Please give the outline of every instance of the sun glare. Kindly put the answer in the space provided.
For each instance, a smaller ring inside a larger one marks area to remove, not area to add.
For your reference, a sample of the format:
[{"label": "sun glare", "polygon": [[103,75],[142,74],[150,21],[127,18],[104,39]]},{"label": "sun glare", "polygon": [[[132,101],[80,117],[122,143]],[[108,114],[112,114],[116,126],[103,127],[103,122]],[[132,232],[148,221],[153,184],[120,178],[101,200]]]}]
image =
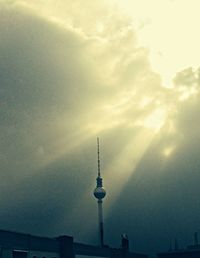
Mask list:
[{"label": "sun glare", "polygon": [[140,120],[136,122],[136,125],[142,126],[151,129],[153,129],[156,133],[161,129],[165,122],[166,118],[166,111],[163,109],[159,108],[154,111],[148,116],[143,120]]},{"label": "sun glare", "polygon": [[172,80],[177,71],[181,70],[190,65],[194,67],[199,67],[199,62],[198,53],[200,37],[197,36],[197,24],[199,24],[200,18],[199,13],[200,1],[198,0],[189,1],[175,0],[177,1],[165,0],[161,1],[157,0],[148,1],[144,0],[139,0],[135,1],[129,0],[111,0],[118,4],[132,19],[137,32],[139,44],[148,47],[150,50],[150,58],[152,67],[161,75],[164,86],[168,87],[172,87]]}]

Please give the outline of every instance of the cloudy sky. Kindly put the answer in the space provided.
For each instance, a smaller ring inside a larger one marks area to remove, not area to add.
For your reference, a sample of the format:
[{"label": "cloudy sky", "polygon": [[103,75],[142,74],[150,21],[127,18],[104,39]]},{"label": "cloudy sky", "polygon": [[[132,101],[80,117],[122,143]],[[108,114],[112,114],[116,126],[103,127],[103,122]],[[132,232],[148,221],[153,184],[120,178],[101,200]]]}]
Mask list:
[{"label": "cloudy sky", "polygon": [[0,170],[1,175],[0,186],[0,228],[50,236],[65,234],[74,236],[75,241],[87,242],[97,244],[97,207],[92,193],[94,188],[97,170],[96,137],[100,137],[102,170],[107,196],[104,203],[105,227],[105,239],[108,244],[116,247],[120,245],[120,234],[126,232],[129,237],[132,250],[150,253],[167,250],[171,239],[178,237],[180,246],[191,244],[193,233],[199,230],[200,202],[199,198],[200,162],[199,156],[200,146],[200,124],[199,120],[200,106],[200,85],[199,52],[200,38],[198,32],[200,0],[106,0],[69,1],[65,0],[0,0]]}]

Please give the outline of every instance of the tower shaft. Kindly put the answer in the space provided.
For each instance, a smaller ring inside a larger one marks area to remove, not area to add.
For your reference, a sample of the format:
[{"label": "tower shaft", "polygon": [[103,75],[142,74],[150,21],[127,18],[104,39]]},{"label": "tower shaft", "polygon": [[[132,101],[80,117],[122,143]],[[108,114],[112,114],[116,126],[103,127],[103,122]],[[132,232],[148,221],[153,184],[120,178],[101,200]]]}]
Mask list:
[{"label": "tower shaft", "polygon": [[98,216],[99,232],[99,241],[101,246],[104,246],[104,237],[103,222],[103,209],[102,204],[103,202],[100,198],[98,201]]}]

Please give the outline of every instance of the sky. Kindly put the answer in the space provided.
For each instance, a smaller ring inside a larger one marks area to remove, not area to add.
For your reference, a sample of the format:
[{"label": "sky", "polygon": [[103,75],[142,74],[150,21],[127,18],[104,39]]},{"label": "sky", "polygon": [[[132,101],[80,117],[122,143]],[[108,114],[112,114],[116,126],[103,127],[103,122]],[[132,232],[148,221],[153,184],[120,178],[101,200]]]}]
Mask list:
[{"label": "sky", "polygon": [[97,244],[97,205],[93,193],[96,184],[97,168],[96,138],[100,136],[101,170],[107,194],[104,202],[105,242],[114,247],[120,246],[120,235],[125,232],[129,237],[132,250],[149,253],[168,250],[170,241],[177,237],[180,246],[184,247],[192,242],[194,232],[199,230],[200,201],[199,178],[200,124],[199,120],[200,82],[200,74],[198,52],[200,38],[198,32],[199,17],[198,12],[200,5],[199,0],[151,0],[111,0],[107,1],[87,0],[83,3],[79,0],[70,1],[40,0],[35,1],[21,0],[0,0],[0,168],[1,178],[0,183],[1,203],[0,228],[45,236],[72,235],[75,241]]}]

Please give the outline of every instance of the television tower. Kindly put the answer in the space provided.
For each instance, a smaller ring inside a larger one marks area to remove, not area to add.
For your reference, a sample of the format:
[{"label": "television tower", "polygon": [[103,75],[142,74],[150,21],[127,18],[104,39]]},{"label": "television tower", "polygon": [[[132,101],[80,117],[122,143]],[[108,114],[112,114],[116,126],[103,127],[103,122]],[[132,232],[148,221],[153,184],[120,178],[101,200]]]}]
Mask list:
[{"label": "television tower", "polygon": [[99,142],[99,138],[97,138],[97,147],[98,165],[98,175],[96,179],[97,185],[95,189],[94,190],[94,195],[96,199],[97,197],[98,209],[98,216],[99,234],[99,238],[100,246],[104,246],[104,238],[103,221],[103,209],[102,205],[103,203],[103,199],[106,195],[106,192],[104,188],[103,189],[103,184],[101,175],[100,170],[100,159]]}]

